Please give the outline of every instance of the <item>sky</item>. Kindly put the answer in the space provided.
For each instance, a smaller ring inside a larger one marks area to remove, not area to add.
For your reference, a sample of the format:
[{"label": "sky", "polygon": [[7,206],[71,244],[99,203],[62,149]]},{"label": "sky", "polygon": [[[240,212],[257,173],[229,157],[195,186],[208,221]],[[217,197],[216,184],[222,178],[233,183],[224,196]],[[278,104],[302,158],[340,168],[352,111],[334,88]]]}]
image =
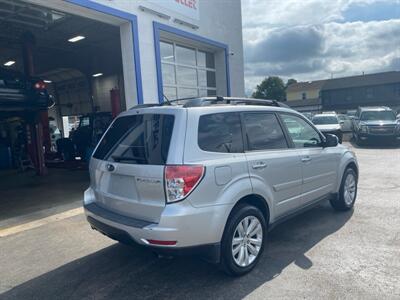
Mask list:
[{"label": "sky", "polygon": [[242,0],[242,12],[246,94],[250,95],[257,85],[267,76],[278,76],[284,79],[293,78],[299,81],[306,81],[355,75],[395,70],[400,72],[400,0]]}]

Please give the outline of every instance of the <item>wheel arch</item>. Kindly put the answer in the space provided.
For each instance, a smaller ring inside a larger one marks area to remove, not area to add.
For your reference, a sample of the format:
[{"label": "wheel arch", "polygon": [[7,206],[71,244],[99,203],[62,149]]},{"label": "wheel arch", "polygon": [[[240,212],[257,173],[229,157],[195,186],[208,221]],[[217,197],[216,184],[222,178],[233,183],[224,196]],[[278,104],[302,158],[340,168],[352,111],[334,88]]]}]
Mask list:
[{"label": "wheel arch", "polygon": [[345,165],[344,171],[349,168],[353,169],[357,176],[358,179],[359,173],[358,167],[354,161],[350,161],[352,162],[347,163],[346,167]]},{"label": "wheel arch", "polygon": [[269,224],[271,213],[270,208],[266,199],[260,195],[256,194],[250,194],[245,196],[238,200],[231,210],[229,214],[228,220],[236,209],[240,206],[246,204],[254,206],[259,209],[262,213],[265,219],[267,225]]},{"label": "wheel arch", "polygon": [[356,174],[358,180],[359,174],[359,168],[357,163],[355,159],[354,158],[348,160],[343,163],[342,164],[339,170],[340,170],[338,175],[339,177],[337,183],[336,190],[335,188],[336,193],[338,193],[340,188],[345,171],[349,168],[353,169]]}]

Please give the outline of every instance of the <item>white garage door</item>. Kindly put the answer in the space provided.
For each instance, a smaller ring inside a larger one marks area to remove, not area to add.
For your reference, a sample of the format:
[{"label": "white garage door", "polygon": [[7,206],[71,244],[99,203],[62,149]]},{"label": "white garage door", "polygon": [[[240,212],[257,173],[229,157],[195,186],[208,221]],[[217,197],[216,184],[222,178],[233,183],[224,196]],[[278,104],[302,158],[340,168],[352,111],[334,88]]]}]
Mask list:
[{"label": "white garage door", "polygon": [[202,49],[188,47],[172,42],[160,41],[160,50],[162,66],[163,90],[164,95],[170,100],[181,98],[201,96],[212,96],[216,95],[216,80],[215,57],[213,53],[201,50]]}]

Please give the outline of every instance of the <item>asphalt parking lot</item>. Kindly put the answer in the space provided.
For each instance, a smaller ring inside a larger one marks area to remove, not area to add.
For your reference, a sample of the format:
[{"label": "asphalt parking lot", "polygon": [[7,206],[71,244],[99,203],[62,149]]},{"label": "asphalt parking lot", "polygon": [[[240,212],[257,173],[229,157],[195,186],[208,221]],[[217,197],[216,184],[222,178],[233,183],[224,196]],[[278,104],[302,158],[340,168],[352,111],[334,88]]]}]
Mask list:
[{"label": "asphalt parking lot", "polygon": [[249,274],[240,278],[227,277],[213,266],[199,259],[186,257],[167,259],[158,259],[151,253],[138,247],[133,248],[118,244],[90,229],[82,214],[50,222],[44,225],[0,238],[0,299],[79,299],[85,298],[98,299],[134,299],[138,298],[199,299],[211,298],[222,299],[310,298],[319,299],[400,299],[400,148],[390,147],[354,148],[360,163],[359,193],[354,211],[343,213],[334,212],[328,204],[324,204],[279,226],[271,232],[268,246],[258,266]]}]

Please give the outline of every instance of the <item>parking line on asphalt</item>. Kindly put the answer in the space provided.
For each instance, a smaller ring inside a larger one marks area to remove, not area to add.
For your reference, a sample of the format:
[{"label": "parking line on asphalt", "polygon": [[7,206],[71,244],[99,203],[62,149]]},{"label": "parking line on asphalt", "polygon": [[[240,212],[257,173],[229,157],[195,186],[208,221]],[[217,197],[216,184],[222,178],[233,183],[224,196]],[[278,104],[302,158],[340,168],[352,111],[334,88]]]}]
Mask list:
[{"label": "parking line on asphalt", "polygon": [[42,226],[47,224],[50,223],[58,221],[78,215],[82,213],[83,213],[83,209],[84,208],[81,207],[73,209],[64,212],[53,215],[37,220],[26,223],[20,225],[9,227],[4,229],[0,229],[0,238],[8,236],[28,230]]}]

